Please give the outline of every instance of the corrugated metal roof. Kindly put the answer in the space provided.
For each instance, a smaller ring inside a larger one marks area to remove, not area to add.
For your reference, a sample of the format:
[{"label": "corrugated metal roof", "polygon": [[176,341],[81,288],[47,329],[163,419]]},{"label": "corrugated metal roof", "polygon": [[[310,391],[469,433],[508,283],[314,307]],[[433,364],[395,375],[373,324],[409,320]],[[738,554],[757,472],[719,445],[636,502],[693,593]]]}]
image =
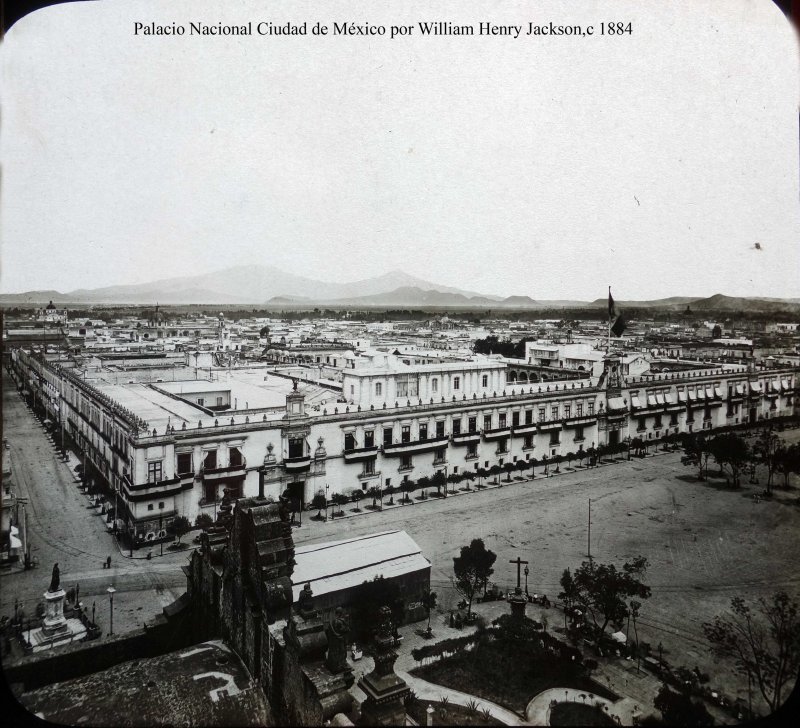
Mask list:
[{"label": "corrugated metal roof", "polygon": [[431,563],[421,554],[421,549],[405,531],[390,531],[345,540],[300,546],[295,551],[296,562],[292,578],[294,597],[296,601],[304,584],[310,582],[314,595],[320,595],[350,588],[381,575],[386,579],[429,568]]}]

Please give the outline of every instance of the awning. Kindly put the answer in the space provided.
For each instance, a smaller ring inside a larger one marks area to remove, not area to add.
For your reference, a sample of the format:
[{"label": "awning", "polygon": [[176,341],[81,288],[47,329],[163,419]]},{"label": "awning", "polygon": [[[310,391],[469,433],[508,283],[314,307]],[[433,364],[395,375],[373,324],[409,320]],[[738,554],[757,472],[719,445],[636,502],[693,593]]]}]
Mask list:
[{"label": "awning", "polygon": [[762,390],[760,382],[750,382],[750,391],[753,393],[761,393]]},{"label": "awning", "polygon": [[781,383],[781,387],[784,391],[788,391],[790,388],[790,382],[787,380],[782,380]]},{"label": "awning", "polygon": [[745,386],[742,382],[742,384],[737,384],[735,390],[737,395],[744,395],[745,393]]},{"label": "awning", "polygon": [[666,404],[665,399],[663,394],[656,394],[655,397],[656,402],[658,405],[662,405]]},{"label": "awning", "polygon": [[18,549],[22,547],[22,543],[20,539],[14,535],[10,535],[10,549]]},{"label": "awning", "polygon": [[665,393],[664,397],[665,401],[665,404],[670,405],[675,404],[675,400],[672,394],[672,393],[667,392],[669,393]]},{"label": "awning", "polygon": [[649,407],[655,407],[656,405],[656,399],[654,395],[648,395],[647,398],[647,402]]},{"label": "awning", "polygon": [[687,392],[681,391],[679,392],[678,393],[678,400],[680,403],[684,403],[687,401],[687,397],[686,393]]},{"label": "awning", "polygon": [[720,399],[723,398],[723,394],[721,389],[719,386],[715,386],[714,391],[715,396]]},{"label": "awning", "polygon": [[[620,397],[610,397],[607,404],[609,410],[623,410],[626,406],[624,400]],[[632,398],[632,405],[634,400],[636,398]]]},{"label": "awning", "polygon": [[706,397],[708,399],[713,399],[715,395],[712,387],[707,387],[705,391]]},{"label": "awning", "polygon": [[638,396],[632,396],[631,399],[631,406],[634,408],[641,408],[640,400],[639,400]]},{"label": "awning", "polygon": [[780,391],[780,387],[778,383],[773,381],[774,382],[770,382],[770,389],[774,392],[779,393]]}]

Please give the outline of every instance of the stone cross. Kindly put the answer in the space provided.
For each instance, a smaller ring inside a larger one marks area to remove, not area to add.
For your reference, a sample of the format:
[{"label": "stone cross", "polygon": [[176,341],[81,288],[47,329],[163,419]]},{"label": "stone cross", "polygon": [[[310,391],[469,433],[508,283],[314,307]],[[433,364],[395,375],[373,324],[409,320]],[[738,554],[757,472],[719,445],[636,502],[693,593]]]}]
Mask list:
[{"label": "stone cross", "polygon": [[517,565],[517,588],[521,588],[521,568],[522,564],[527,565],[529,562],[521,560],[522,559],[518,556],[516,560],[510,560],[509,563]]}]

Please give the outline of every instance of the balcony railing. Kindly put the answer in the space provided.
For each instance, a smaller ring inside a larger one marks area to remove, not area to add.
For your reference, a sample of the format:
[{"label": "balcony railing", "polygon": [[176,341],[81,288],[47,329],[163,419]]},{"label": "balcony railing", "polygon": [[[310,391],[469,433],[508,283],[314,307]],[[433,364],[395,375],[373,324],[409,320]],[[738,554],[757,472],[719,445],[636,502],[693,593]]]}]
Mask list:
[{"label": "balcony railing", "polygon": [[246,461],[242,456],[241,463],[218,467],[212,467],[202,466],[200,473],[203,479],[207,481],[212,480],[219,480],[239,475],[244,476],[246,472]]},{"label": "balcony railing", "polygon": [[378,446],[374,446],[370,447],[347,449],[343,450],[343,455],[345,462],[357,462],[369,459],[377,456],[379,450]]},{"label": "balcony railing", "polygon": [[388,445],[384,445],[384,455],[389,456],[394,456],[406,454],[426,452],[432,450],[438,449],[442,447],[446,447],[449,441],[449,437],[445,436],[430,439],[396,443]]},{"label": "balcony railing", "polygon": [[283,461],[284,468],[288,472],[302,472],[309,469],[311,461],[311,454],[295,457],[285,457]]},{"label": "balcony railing", "polygon": [[452,435],[452,445],[466,445],[479,442],[481,438],[481,433],[477,431],[471,432],[464,432]]},{"label": "balcony railing", "polygon": [[483,436],[485,440],[492,440],[502,438],[506,438],[511,436],[511,426],[503,426],[505,427],[490,429],[483,429]]}]

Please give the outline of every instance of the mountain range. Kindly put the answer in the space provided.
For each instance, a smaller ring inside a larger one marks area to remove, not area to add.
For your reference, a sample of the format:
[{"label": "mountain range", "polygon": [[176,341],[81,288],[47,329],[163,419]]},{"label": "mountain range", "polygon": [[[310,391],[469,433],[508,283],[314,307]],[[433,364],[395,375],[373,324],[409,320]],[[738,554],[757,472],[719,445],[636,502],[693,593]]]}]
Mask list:
[{"label": "mountain range", "polygon": [[[565,299],[539,300],[520,295],[503,297],[432,283],[397,270],[375,277],[347,283],[326,282],[288,273],[272,266],[235,266],[203,275],[167,278],[145,283],[76,290],[64,293],[54,290],[30,291],[22,293],[0,294],[0,303],[22,305],[46,303],[117,304],[229,304],[299,307],[325,305],[343,307],[386,307],[497,308],[520,309],[603,307],[608,303],[605,297],[589,301]],[[710,297],[688,297],[682,296],[640,301],[616,300],[617,308],[660,308],[683,310],[688,306],[697,311],[726,310],[800,311],[800,299],[730,297],[718,293]]]}]

